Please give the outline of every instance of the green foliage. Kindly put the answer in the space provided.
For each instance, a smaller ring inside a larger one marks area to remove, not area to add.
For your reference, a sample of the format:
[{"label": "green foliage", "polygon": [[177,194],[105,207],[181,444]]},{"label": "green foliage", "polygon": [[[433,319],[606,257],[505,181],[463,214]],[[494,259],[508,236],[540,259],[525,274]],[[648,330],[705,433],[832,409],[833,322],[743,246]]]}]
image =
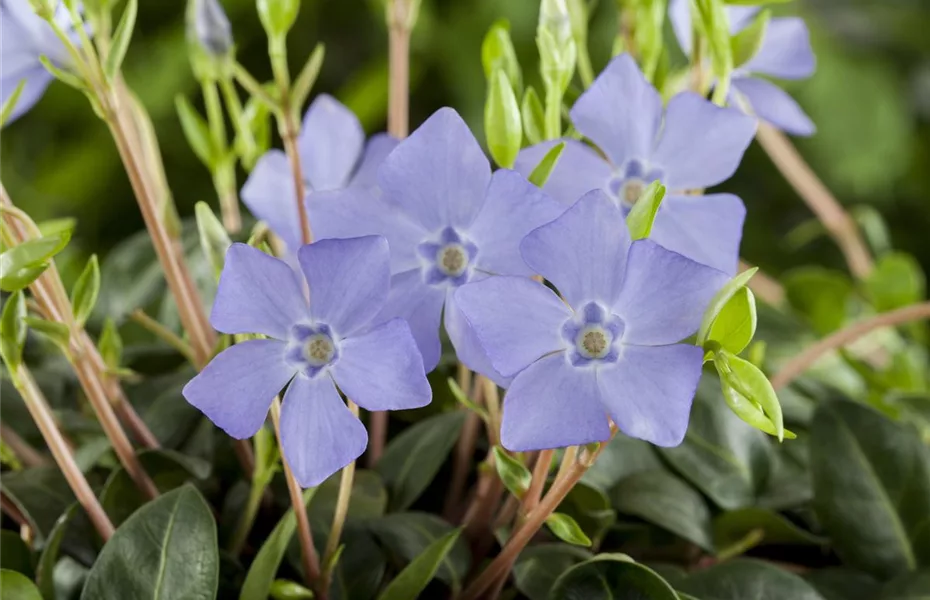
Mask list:
[{"label": "green foliage", "polygon": [[42,597],[37,587],[23,574],[5,569],[0,569],[0,600],[42,600]]},{"label": "green foliage", "polygon": [[542,188],[548,180],[549,177],[556,166],[565,146],[565,142],[559,142],[552,147],[544,156],[540,162],[531,173],[528,180],[535,185]]},{"label": "green foliage", "polygon": [[818,267],[801,267],[791,271],[782,277],[787,297],[793,308],[806,317],[817,332],[823,334],[829,333],[841,327],[848,317],[853,293],[853,286],[847,275]]},{"label": "green foliage", "polygon": [[398,574],[378,597],[379,600],[401,600],[418,597],[437,571],[451,550],[461,534],[461,529],[456,529],[433,542],[403,570]]},{"label": "green foliage", "polygon": [[510,455],[498,445],[493,447],[494,466],[498,475],[505,486],[512,494],[518,498],[522,498],[530,486],[532,479],[532,475],[523,463]]},{"label": "green foliage", "polygon": [[761,47],[766,34],[771,15],[770,10],[762,10],[753,18],[749,25],[731,37],[731,50],[735,67],[740,67],[754,57]]},{"label": "green foliage", "polygon": [[725,350],[735,355],[741,353],[751,342],[757,326],[757,317],[755,299],[753,293],[747,287],[743,287],[726,303],[711,326],[708,336],[709,341],[717,343]]},{"label": "green foliage", "polygon": [[91,314],[96,304],[100,289],[100,269],[96,255],[92,255],[71,291],[71,301],[74,319],[78,326],[83,326]]},{"label": "green foliage", "polygon": [[646,239],[650,234],[661,204],[666,192],[666,187],[657,180],[648,185],[635,203],[627,216],[626,221],[632,240]]},{"label": "green foliage", "polygon": [[17,291],[6,299],[0,318],[0,355],[9,370],[14,371],[20,364],[22,360],[23,347],[25,343],[27,330],[24,320],[26,313],[26,305],[25,298],[22,292]]},{"label": "green foliage", "polygon": [[67,229],[58,233],[28,240],[4,251],[0,256],[0,289],[6,292],[14,292],[25,288],[42,274],[49,265],[49,261],[66,247],[71,237],[71,232]]},{"label": "green foliage", "polygon": [[114,34],[109,52],[105,58],[104,71],[108,80],[113,81],[121,67],[126,55],[136,22],[138,9],[138,0],[128,0]]},{"label": "green foliage", "polygon": [[570,544],[587,547],[592,545],[591,539],[586,535],[574,518],[566,514],[562,513],[554,512],[546,518],[546,525],[553,534],[560,539]]},{"label": "green foliage", "polygon": [[621,554],[602,554],[576,565],[565,571],[554,584],[549,596],[551,600],[565,599],[606,600],[620,597],[641,598],[652,600],[679,600],[675,590],[653,570],[635,562],[628,556]]},{"label": "green foliage", "polygon": [[918,302],[926,297],[926,278],[919,264],[912,256],[898,252],[884,254],[877,262],[874,269],[869,275],[865,283],[870,298],[874,307],[881,312],[893,310]]}]

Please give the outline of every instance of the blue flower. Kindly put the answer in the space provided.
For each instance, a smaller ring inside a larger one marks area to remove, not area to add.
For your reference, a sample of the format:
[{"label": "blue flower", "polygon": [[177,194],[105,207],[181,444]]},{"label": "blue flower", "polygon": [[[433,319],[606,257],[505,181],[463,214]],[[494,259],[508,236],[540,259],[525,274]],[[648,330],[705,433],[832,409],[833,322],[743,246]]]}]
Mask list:
[{"label": "blue flower", "polygon": [[[565,139],[566,147],[543,190],[568,206],[591,189],[603,189],[626,214],[647,184],[658,179],[669,191],[662,203],[650,237],[665,247],[699,262],[732,274],[736,271],[745,210],[741,200],[732,194],[684,195],[684,190],[705,188],[721,183],[734,173],[755,133],[755,120],[734,109],[720,108],[693,93],[681,93],[672,98],[664,112],[660,94],[646,81],[631,56],[621,55],[613,60],[575,104],[570,114],[575,127],[601,149],[607,160],[585,144]],[[523,174],[531,172],[555,142],[547,142],[522,150],[514,167]]]},{"label": "blue flower", "polygon": [[[307,192],[310,197],[319,191],[370,187],[376,185],[376,171],[383,159],[397,144],[397,140],[388,134],[376,134],[366,144],[364,131],[356,116],[336,99],[326,94],[316,97],[305,114],[297,145]],[[266,222],[293,254],[301,244],[301,230],[296,203],[292,171],[285,152],[273,148],[260,158],[242,190],[241,198],[254,216]],[[319,236],[313,223],[315,235]]]},{"label": "blue flower", "polygon": [[230,22],[219,0],[194,0],[192,10],[191,29],[189,34],[205,51],[214,56],[226,56],[233,47],[232,31]]},{"label": "blue flower", "polygon": [[[14,120],[29,110],[42,96],[53,78],[38,59],[44,55],[57,67],[69,64],[69,56],[64,45],[54,32],[51,26],[36,14],[28,0],[0,0],[0,102],[5,103],[21,82],[25,80],[25,85],[9,120]],[[54,18],[64,31],[70,31],[72,24],[68,10],[63,3],[58,3]]]},{"label": "blue flower", "polygon": [[564,301],[547,287],[527,278],[496,277],[463,286],[455,293],[456,303],[473,328],[494,367],[505,376],[514,376],[503,405],[502,444],[513,452],[602,442],[610,437],[608,416],[625,434],[665,446],[679,445],[686,431],[691,403],[702,371],[703,349],[679,342],[695,332],[708,302],[728,278],[723,272],[704,266],[648,240],[631,241],[620,210],[603,191],[595,190],[584,196],[556,220],[531,232],[520,245],[525,262],[557,288]]},{"label": "blue flower", "polygon": [[260,333],[269,338],[245,341],[222,352],[185,386],[183,396],[232,437],[240,439],[254,435],[263,424],[272,400],[289,381],[281,413],[281,438],[283,451],[299,483],[304,487],[315,486],[360,455],[367,445],[367,432],[359,420],[348,410],[335,386],[364,409],[381,411],[422,407],[432,400],[420,355],[408,326],[401,318],[374,325],[373,318],[381,311],[387,297],[390,278],[388,249],[385,238],[373,236],[351,239],[321,241],[301,247],[297,255],[313,301],[308,304],[296,274],[286,263],[244,244],[233,244],[228,251],[210,321],[218,331],[229,334]]},{"label": "blue flower", "polygon": [[519,242],[530,230],[557,217],[564,209],[515,171],[501,170],[491,174],[490,164],[465,123],[455,111],[446,107],[436,112],[386,158],[378,172],[379,189],[354,189],[338,193],[311,196],[309,210],[315,232],[322,237],[347,237],[377,233],[388,237],[391,252],[392,274],[391,293],[380,319],[402,317],[410,323],[428,371],[437,366],[441,351],[439,328],[444,313],[445,328],[461,362],[505,385],[506,381],[494,373],[468,326],[457,310],[452,292],[464,283],[502,274],[530,277],[535,273],[520,258]]},{"label": "blue flower", "polygon": [[[777,86],[767,80],[750,76],[755,73],[790,80],[806,78],[813,74],[816,64],[806,25],[799,17],[771,18],[768,24],[759,50],[744,65],[737,65],[731,83],[731,103],[735,105],[746,104],[756,116],[789,133],[804,136],[812,135],[816,130],[814,124],[793,99]],[[691,19],[689,0],[672,0],[669,9],[669,16],[680,45],[686,54],[690,54],[692,42]],[[732,35],[747,27],[760,8],[729,6],[727,10]],[[733,102],[733,96],[739,97],[739,102]]]}]

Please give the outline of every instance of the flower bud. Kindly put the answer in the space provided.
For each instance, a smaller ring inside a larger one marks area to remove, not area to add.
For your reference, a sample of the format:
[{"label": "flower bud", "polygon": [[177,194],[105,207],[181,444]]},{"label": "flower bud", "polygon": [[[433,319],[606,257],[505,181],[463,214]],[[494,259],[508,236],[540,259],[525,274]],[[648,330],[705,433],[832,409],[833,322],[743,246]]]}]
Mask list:
[{"label": "flower bud", "polygon": [[543,79],[547,87],[556,90],[561,94],[567,87],[573,75],[576,57],[576,47],[572,34],[571,19],[564,0],[542,0],[540,7],[540,14],[537,32],[537,44],[540,55],[540,68]]},{"label": "flower bud", "polygon": [[231,51],[233,44],[231,25],[223,9],[218,0],[193,0],[191,31],[190,32],[202,48],[208,53],[214,56],[225,56]]},{"label": "flower bud", "polygon": [[295,22],[300,6],[300,0],[257,0],[257,6],[261,22],[269,37],[274,38],[282,37],[288,32]]}]

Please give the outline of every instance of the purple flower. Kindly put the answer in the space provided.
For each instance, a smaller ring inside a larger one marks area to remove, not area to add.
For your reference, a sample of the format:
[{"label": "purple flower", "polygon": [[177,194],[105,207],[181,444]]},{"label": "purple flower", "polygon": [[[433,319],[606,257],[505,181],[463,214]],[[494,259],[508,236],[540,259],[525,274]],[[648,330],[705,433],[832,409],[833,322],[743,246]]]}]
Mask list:
[{"label": "purple flower", "polygon": [[[57,66],[67,65],[69,61],[67,50],[48,23],[37,15],[28,0],[0,0],[0,103],[5,103],[21,82],[25,80],[25,86],[9,119],[13,121],[26,112],[38,101],[53,78],[38,59],[44,55]],[[71,18],[64,3],[58,3],[54,20],[67,32],[71,29]]]},{"label": "purple flower", "polygon": [[[731,81],[731,102],[735,105],[746,104],[756,116],[789,133],[804,136],[812,135],[816,129],[811,120],[791,97],[777,86],[767,80],[750,76],[756,74],[791,80],[808,78],[815,70],[815,59],[810,43],[808,30],[802,18],[790,17],[786,18],[772,18],[769,22],[758,52],[743,65],[737,65]],[[669,9],[669,16],[680,45],[686,54],[690,54],[692,43],[691,13],[688,0],[672,0]],[[727,7],[731,34],[736,34],[750,24],[760,7],[732,7]],[[733,102],[735,96],[740,102]]]},{"label": "purple flower", "polygon": [[297,255],[313,301],[308,305],[296,273],[284,262],[244,244],[233,244],[228,251],[210,321],[218,331],[229,334],[260,333],[270,338],[241,342],[222,352],[185,386],[183,396],[217,425],[237,440],[253,436],[262,425],[272,400],[289,381],[281,414],[281,439],[284,453],[301,486],[315,486],[360,455],[367,445],[367,430],[347,408],[336,388],[367,410],[390,410],[416,408],[428,404],[432,394],[424,372],[422,360],[407,324],[399,318],[372,327],[372,322],[385,303],[390,279],[388,246],[384,237],[373,236],[351,239],[321,241],[301,247]]},{"label": "purple flower", "polygon": [[452,292],[466,282],[503,274],[529,277],[535,273],[520,258],[519,243],[528,231],[557,217],[565,209],[516,172],[502,169],[492,175],[489,162],[463,120],[449,107],[436,112],[386,158],[377,174],[380,191],[353,189],[333,194],[318,194],[310,198],[310,218],[316,233],[322,237],[347,237],[377,233],[388,237],[391,252],[392,288],[381,319],[402,317],[409,322],[429,372],[438,364],[441,350],[439,331],[443,313],[446,329],[461,362],[503,384],[507,383],[492,370],[472,332],[457,310]]},{"label": "purple flower", "polygon": [[608,415],[623,433],[663,446],[679,445],[686,431],[691,403],[702,372],[703,349],[679,342],[695,332],[708,302],[728,278],[725,274],[667,250],[649,239],[631,242],[620,209],[599,189],[585,195],[559,218],[531,232],[520,245],[526,263],[559,289],[564,301],[547,287],[529,279],[499,276],[464,286],[455,293],[457,303],[471,325],[494,367],[503,375],[515,376],[504,400],[501,435],[503,445],[514,452],[583,444],[609,439]]},{"label": "purple flower", "polygon": [[[374,135],[366,145],[364,131],[356,116],[336,99],[324,94],[316,97],[306,112],[297,144],[306,188],[309,196],[321,191],[374,186],[378,166],[397,144],[397,140],[388,134]],[[301,246],[301,230],[296,203],[292,171],[285,152],[273,148],[260,158],[242,190],[241,198],[254,216],[266,222],[284,242],[291,253]]]},{"label": "purple flower", "polygon": [[[741,200],[732,194],[684,195],[683,190],[706,188],[721,183],[734,173],[755,132],[755,120],[734,109],[720,108],[693,93],[681,93],[672,98],[664,112],[660,94],[646,81],[631,56],[621,55],[612,61],[574,105],[570,114],[575,127],[601,149],[607,160],[585,144],[565,139],[566,146],[544,189],[559,201],[569,205],[591,189],[602,189],[627,214],[646,185],[658,179],[669,191],[662,203],[650,237],[663,246],[699,262],[732,274],[736,271],[745,210]],[[514,167],[523,174],[531,172],[555,142],[547,142],[522,150]]]}]

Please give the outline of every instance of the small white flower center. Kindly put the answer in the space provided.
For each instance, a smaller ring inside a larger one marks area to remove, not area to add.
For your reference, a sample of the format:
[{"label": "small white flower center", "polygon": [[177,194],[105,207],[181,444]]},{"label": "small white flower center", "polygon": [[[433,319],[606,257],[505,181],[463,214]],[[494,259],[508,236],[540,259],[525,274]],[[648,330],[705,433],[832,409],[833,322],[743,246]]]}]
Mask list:
[{"label": "small white flower center", "polygon": [[623,183],[620,197],[623,201],[630,205],[634,204],[638,201],[646,187],[645,182],[638,178],[630,178]]},{"label": "small white flower center", "polygon": [[468,266],[468,255],[466,250],[463,245],[456,243],[451,243],[439,249],[437,253],[436,260],[437,266],[446,276],[457,277],[463,274],[466,270]]},{"label": "small white flower center", "polygon": [[609,331],[598,325],[589,325],[581,330],[578,334],[575,341],[576,347],[579,353],[585,358],[594,359],[604,358],[609,353],[612,340],[612,336]]},{"label": "small white flower center", "polygon": [[335,350],[332,340],[325,334],[319,333],[311,336],[307,339],[304,345],[304,356],[309,364],[316,367],[323,366],[329,363],[334,358]]}]

